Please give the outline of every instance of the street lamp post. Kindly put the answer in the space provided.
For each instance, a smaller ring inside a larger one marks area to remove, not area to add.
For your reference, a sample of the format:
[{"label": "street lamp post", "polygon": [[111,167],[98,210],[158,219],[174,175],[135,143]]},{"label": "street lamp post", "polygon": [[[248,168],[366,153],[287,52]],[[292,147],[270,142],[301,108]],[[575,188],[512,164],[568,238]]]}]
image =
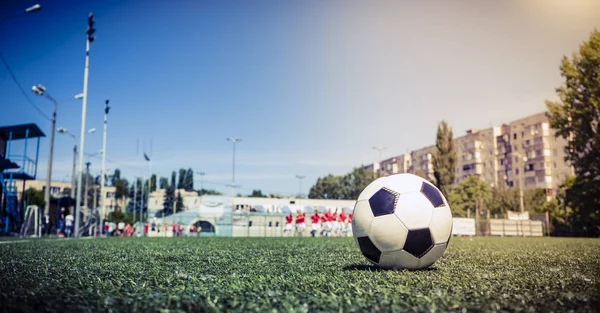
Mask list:
[{"label": "street lamp post", "polygon": [[202,193],[203,189],[203,177],[207,174],[204,172],[196,172],[196,175],[197,173],[200,177],[201,187],[200,191],[201,190]]},{"label": "street lamp post", "polygon": [[27,8],[23,11],[17,12],[19,13],[10,14],[6,16],[2,17],[0,17],[0,23],[4,21],[5,20],[16,17],[23,14],[32,13],[41,11],[41,6],[40,4],[36,4],[32,6]]},{"label": "street lamp post", "polygon": [[[86,40],[86,51],[84,73],[83,99],[82,104],[82,115],[81,128],[79,160],[78,186],[82,186],[83,166],[83,155],[85,139],[87,98],[88,90],[89,61],[90,44],[95,39],[93,35],[95,31],[93,15],[91,12],[88,16],[88,26]],[[79,236],[80,213],[82,188],[78,188],[76,204],[75,225],[75,237]]]},{"label": "street lamp post", "polygon": [[47,177],[46,181],[45,200],[44,215],[48,215],[50,206],[50,190],[51,186],[52,166],[53,157],[54,139],[55,129],[56,123],[57,107],[57,103],[46,91],[45,87],[42,84],[32,87],[32,92],[39,96],[42,96],[53,102],[54,106],[54,109],[52,117],[52,126],[50,142],[50,147],[48,160]]},{"label": "street lamp post", "polygon": [[[381,173],[382,151],[383,151],[387,149],[387,147],[378,146],[374,146],[373,149],[378,150],[379,154],[379,160],[378,158],[379,168],[379,174],[382,174]],[[379,176],[381,175],[377,175]]]},{"label": "street lamp post", "polygon": [[303,179],[307,176],[301,175],[296,175],[296,177],[299,181],[299,190],[298,197],[302,197],[302,179]]},{"label": "street lamp post", "polygon": [[104,118],[103,140],[102,151],[101,175],[100,190],[100,198],[102,211],[102,215],[101,219],[106,219],[105,197],[106,199],[105,190],[105,170],[106,150],[107,128],[107,118],[110,108],[108,105],[109,103],[109,99],[106,99],[105,103]]},{"label": "street lamp post", "polygon": [[231,186],[232,190],[232,197],[236,196],[235,195],[235,156],[236,148],[235,150],[236,144],[236,143],[242,140],[241,138],[229,137],[231,138],[227,138],[227,141],[231,141],[233,144],[233,157],[232,176],[232,182]]},{"label": "street lamp post", "polygon": [[76,162],[77,150],[76,137],[72,134],[65,128],[59,127],[57,130],[57,132],[62,134],[66,134],[72,137],[74,141],[73,152],[73,162],[72,166],[71,183],[71,191],[70,196],[73,200],[75,196],[76,182],[75,171],[76,173]]}]

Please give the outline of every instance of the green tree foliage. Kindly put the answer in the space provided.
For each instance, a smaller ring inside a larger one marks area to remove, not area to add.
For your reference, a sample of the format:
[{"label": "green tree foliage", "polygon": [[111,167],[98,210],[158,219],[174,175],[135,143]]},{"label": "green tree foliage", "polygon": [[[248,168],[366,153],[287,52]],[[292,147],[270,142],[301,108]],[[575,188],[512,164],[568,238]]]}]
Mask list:
[{"label": "green tree foliage", "polygon": [[373,174],[366,170],[361,166],[356,168],[355,168],[348,174],[340,176],[330,174],[324,177],[318,178],[316,183],[311,188],[309,192],[309,198],[316,199],[357,199],[359,195],[366,186],[373,181]]},{"label": "green tree foliage", "polygon": [[170,186],[175,187],[176,187],[177,178],[177,174],[176,171],[172,171],[171,178]]},{"label": "green tree foliage", "polygon": [[27,205],[36,205],[41,208],[44,208],[45,204],[45,202],[44,198],[45,194],[44,191],[35,189],[36,188],[30,188],[25,191],[24,196],[25,201]]},{"label": "green tree foliage", "polygon": [[190,167],[186,172],[184,179],[184,184],[183,189],[185,189],[187,191],[193,191],[194,189],[194,173],[192,169]]},{"label": "green tree foliage", "polygon": [[187,171],[185,169],[181,168],[179,171],[178,181],[177,185],[177,189],[185,189],[185,183],[186,185],[185,179]]},{"label": "green tree foliage", "polygon": [[200,189],[195,192],[197,192],[199,196],[206,195],[222,195],[222,193],[215,190]]},{"label": "green tree foliage", "polygon": [[154,173],[151,177],[150,182],[150,192],[152,192],[156,190],[157,188],[157,178],[155,174]]},{"label": "green tree foliage", "polygon": [[251,194],[250,193],[249,197],[265,197],[265,196],[262,192],[261,190],[253,190]]},{"label": "green tree foliage", "polygon": [[163,207],[162,212],[159,213],[159,215],[165,216],[173,213],[175,198],[175,186],[171,185],[167,187],[165,191],[166,191],[165,196],[163,202]]},{"label": "green tree foliage", "polygon": [[161,189],[165,189],[169,186],[169,182],[168,178],[164,177],[160,177],[159,182],[159,188]]},{"label": "green tree foliage", "polygon": [[453,143],[453,133],[452,129],[445,120],[442,120],[438,126],[436,138],[436,146],[437,150],[433,158],[434,174],[437,186],[447,198],[450,187],[454,184],[455,174],[456,154]]},{"label": "green tree foliage", "polygon": [[448,201],[454,216],[467,216],[467,209],[474,213],[475,211],[477,203],[482,211],[486,203],[489,203],[492,193],[488,185],[480,178],[473,175],[471,175],[452,188],[449,194]]},{"label": "green tree foliage", "polygon": [[178,213],[184,209],[183,200],[181,193],[182,192],[177,192],[176,203],[176,207]]},{"label": "green tree foliage", "polygon": [[579,51],[574,53],[570,59],[564,55],[560,67],[560,72],[565,81],[557,90],[560,101],[546,101],[550,125],[557,131],[555,136],[560,136],[568,140],[566,151],[566,159],[574,165],[576,177],[572,185],[566,192],[567,201],[573,211],[571,222],[575,228],[581,230],[580,235],[593,236],[600,236],[600,180],[600,31],[594,30],[590,36],[589,40],[580,45]]},{"label": "green tree foliage", "polygon": [[120,169],[116,168],[113,174],[113,175],[110,176],[110,182],[111,186],[116,187],[117,183],[121,178],[121,173]]}]

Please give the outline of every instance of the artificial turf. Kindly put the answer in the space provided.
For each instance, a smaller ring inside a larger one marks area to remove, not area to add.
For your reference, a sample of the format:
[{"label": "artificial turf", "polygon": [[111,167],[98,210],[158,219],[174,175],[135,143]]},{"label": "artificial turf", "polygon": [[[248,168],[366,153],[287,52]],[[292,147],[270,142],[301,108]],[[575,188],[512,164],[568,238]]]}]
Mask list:
[{"label": "artificial turf", "polygon": [[514,311],[547,312],[555,311],[598,312],[600,308],[600,239],[517,238],[453,238],[443,257],[428,270],[412,271],[381,270],[368,264],[350,238],[110,238],[85,240],[38,240],[0,245],[0,310],[12,312],[73,311],[143,312],[192,311],[216,312],[257,311],[303,312],[426,311]]}]

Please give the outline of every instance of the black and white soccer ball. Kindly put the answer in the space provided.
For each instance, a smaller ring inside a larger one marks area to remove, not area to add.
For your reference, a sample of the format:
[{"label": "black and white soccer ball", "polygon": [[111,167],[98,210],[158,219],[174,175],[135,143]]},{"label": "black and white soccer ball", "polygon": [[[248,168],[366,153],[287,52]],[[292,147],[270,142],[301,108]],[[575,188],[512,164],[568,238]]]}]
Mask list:
[{"label": "black and white soccer ball", "polygon": [[365,188],[358,198],[354,208],[352,223],[353,234],[361,252],[369,261],[383,268],[396,269],[419,269],[428,267],[441,257],[445,250],[450,239],[452,228],[452,216],[450,208],[443,194],[431,183],[413,174],[398,174],[375,180]]}]

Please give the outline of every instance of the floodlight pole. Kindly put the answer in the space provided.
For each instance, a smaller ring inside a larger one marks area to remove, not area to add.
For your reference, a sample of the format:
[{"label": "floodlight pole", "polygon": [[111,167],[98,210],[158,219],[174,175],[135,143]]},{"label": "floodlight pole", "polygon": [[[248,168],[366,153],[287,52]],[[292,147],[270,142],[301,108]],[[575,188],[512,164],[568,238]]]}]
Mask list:
[{"label": "floodlight pole", "polygon": [[102,212],[102,220],[106,219],[106,215],[105,198],[106,198],[105,191],[105,171],[106,151],[107,129],[107,118],[110,108],[108,105],[109,103],[109,99],[106,99],[105,104],[104,114],[103,137],[102,153],[101,176],[100,197]]},{"label": "floodlight pole", "polygon": [[56,130],[57,102],[46,92],[46,88],[42,85],[32,86],[32,92],[39,96],[42,96],[53,102],[54,108],[52,117],[52,121],[50,143],[47,172],[45,194],[45,198],[44,215],[48,215],[50,208],[50,191],[51,187],[52,165],[53,159],[54,139]]},{"label": "floodlight pole", "polygon": [[202,193],[203,187],[203,177],[207,174],[204,172],[196,172],[196,175],[197,173],[200,177],[201,187],[200,191],[201,190]]},{"label": "floodlight pole", "polygon": [[302,179],[303,179],[307,176],[301,175],[296,175],[296,177],[299,181],[299,190],[298,197],[302,197]]},{"label": "floodlight pole", "polygon": [[88,14],[88,27],[86,39],[86,49],[84,73],[83,99],[82,104],[82,114],[79,153],[79,162],[78,185],[79,187],[77,193],[74,236],[79,238],[79,232],[80,216],[82,187],[83,165],[85,136],[86,113],[88,93],[89,58],[90,44],[94,39],[93,34],[96,31],[93,27],[94,22],[93,17],[93,13]]},{"label": "floodlight pole", "polygon": [[241,138],[229,137],[231,138],[227,138],[227,140],[232,142],[233,144],[233,157],[232,176],[232,181],[231,185],[232,199],[235,195],[235,155],[236,151],[235,146],[236,148],[236,142],[238,142],[242,140]]},{"label": "floodlight pole", "polygon": [[379,160],[378,158],[379,168],[379,173],[380,175],[381,174],[382,162],[382,151],[387,149],[387,147],[374,146],[373,149],[378,150],[379,154]]}]

